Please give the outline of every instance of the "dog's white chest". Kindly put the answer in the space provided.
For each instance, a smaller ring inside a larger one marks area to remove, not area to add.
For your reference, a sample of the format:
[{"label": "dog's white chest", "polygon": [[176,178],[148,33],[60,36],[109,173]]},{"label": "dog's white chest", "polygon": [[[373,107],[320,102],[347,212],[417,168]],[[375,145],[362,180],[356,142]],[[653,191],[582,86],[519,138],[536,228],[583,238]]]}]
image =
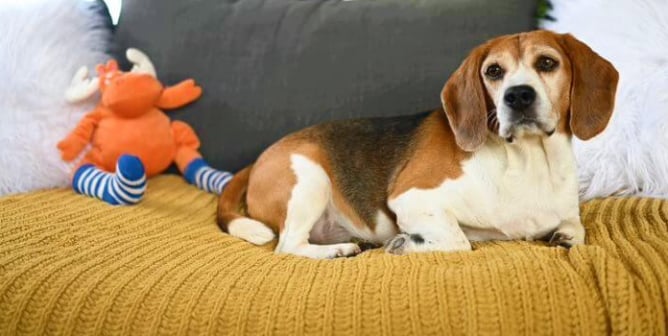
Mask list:
[{"label": "dog's white chest", "polygon": [[443,204],[445,211],[455,217],[470,240],[509,239],[533,239],[543,237],[556,228],[565,219],[577,217],[579,211],[575,165],[569,141],[565,136],[556,134],[547,139],[527,139],[523,144],[511,145],[495,142],[486,145],[463,165],[464,174],[458,179],[444,182],[439,188],[434,190],[435,194]]}]

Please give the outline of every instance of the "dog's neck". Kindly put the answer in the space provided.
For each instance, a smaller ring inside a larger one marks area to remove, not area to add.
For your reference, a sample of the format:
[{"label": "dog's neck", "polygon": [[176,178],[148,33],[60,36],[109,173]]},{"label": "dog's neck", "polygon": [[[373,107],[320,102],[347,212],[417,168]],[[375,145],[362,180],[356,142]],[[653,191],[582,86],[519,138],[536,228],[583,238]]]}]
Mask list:
[{"label": "dog's neck", "polygon": [[484,147],[499,152],[505,160],[505,169],[508,174],[520,174],[529,170],[546,169],[549,173],[551,181],[556,184],[563,183],[572,183],[576,173],[576,163],[572,148],[571,136],[557,132],[549,136],[528,135],[516,138],[512,143],[508,143],[503,139],[495,135],[490,135]]}]

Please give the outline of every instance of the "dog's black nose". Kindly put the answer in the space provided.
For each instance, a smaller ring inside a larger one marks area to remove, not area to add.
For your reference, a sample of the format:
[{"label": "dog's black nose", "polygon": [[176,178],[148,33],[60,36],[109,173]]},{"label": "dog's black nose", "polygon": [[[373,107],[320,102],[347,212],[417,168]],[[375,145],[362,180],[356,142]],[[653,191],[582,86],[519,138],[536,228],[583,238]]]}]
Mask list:
[{"label": "dog's black nose", "polygon": [[506,105],[515,111],[520,111],[524,110],[532,104],[535,100],[536,96],[536,92],[531,86],[527,85],[517,85],[519,86],[514,86],[507,89],[504,95],[504,101]]}]

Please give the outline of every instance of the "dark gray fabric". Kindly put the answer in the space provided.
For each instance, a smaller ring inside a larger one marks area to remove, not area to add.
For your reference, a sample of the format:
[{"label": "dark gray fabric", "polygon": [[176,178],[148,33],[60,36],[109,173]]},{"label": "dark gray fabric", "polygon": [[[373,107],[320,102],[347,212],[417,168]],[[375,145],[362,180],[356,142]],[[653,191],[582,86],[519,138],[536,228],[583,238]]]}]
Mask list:
[{"label": "dark gray fabric", "polygon": [[234,1],[212,0],[125,0],[116,36],[119,52],[130,46],[144,50],[154,60],[161,81],[172,84],[190,76],[202,85],[205,94],[197,103],[170,114],[192,125],[202,140],[202,153],[213,166],[223,169],[236,170],[253,161],[264,148],[289,132],[326,120],[374,116],[388,116],[415,113],[438,107],[441,87],[472,47],[494,36],[534,29],[535,0],[362,0],[350,1],[324,0],[248,0]]}]

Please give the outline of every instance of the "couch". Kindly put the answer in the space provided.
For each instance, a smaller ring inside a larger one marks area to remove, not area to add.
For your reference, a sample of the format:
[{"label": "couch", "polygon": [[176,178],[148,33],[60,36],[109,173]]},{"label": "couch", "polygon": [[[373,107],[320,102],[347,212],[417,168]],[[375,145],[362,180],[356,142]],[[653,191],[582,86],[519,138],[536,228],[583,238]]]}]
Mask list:
[{"label": "couch", "polygon": [[[258,247],[222,233],[215,224],[216,198],[185,183],[180,176],[167,174],[150,180],[145,200],[133,207],[114,207],[66,189],[46,190],[0,198],[0,335],[21,334],[161,334],[406,335],[485,334],[611,334],[666,335],[668,328],[668,201],[642,198],[608,198],[581,204],[588,244],[567,249],[538,242],[476,242],[471,253],[430,253],[401,256],[386,255],[381,249],[370,250],[352,258],[319,261],[272,253],[274,244]],[[113,47],[119,58],[126,46],[140,47],[153,57],[160,79],[169,83],[193,76],[206,90],[201,100],[171,116],[190,122],[202,138],[204,155],[216,167],[235,170],[251,162],[265,146],[293,130],[328,119],[415,113],[437,106],[440,87],[471,47],[493,36],[536,28],[534,0],[491,1],[391,0],[238,0],[125,0]]]}]

